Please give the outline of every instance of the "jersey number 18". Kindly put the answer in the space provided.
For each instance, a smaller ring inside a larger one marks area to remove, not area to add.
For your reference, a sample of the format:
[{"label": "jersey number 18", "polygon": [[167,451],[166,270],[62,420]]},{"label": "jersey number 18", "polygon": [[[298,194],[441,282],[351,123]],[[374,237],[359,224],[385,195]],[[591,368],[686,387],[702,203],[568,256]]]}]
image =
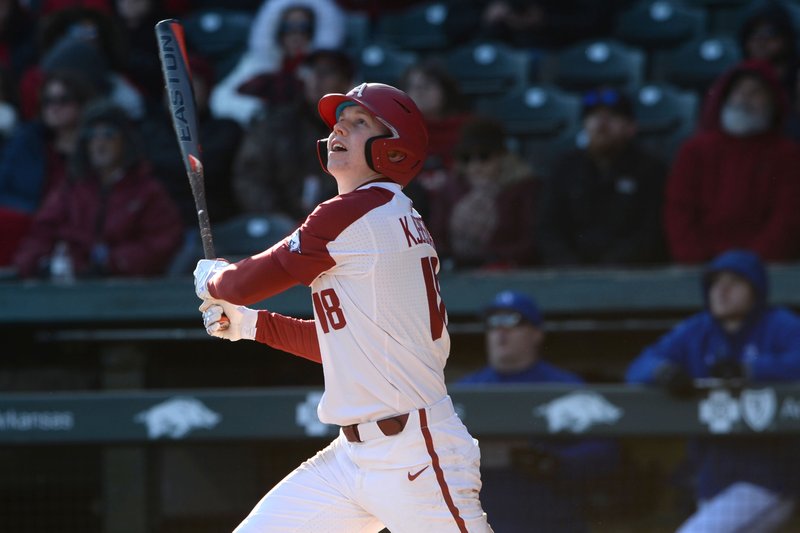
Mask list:
[{"label": "jersey number 18", "polygon": [[[430,329],[432,340],[438,340],[442,335],[446,320],[446,309],[440,295],[440,286],[436,271],[439,260],[435,257],[424,257],[420,259],[428,304]],[[340,304],[339,298],[332,287],[321,291],[312,293],[312,299],[316,314],[323,332],[327,334],[331,329],[338,330],[346,326],[346,318]]]}]

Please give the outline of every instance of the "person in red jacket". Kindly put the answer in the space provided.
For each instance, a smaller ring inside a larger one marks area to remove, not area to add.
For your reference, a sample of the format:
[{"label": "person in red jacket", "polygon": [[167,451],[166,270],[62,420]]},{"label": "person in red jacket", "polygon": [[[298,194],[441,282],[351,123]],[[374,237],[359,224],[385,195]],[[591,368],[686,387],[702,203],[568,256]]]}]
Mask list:
[{"label": "person in red jacket", "polygon": [[153,175],[147,162],[143,157],[135,131],[123,110],[106,101],[99,101],[87,108],[83,117],[78,147],[70,162],[67,178],[49,194],[35,216],[29,234],[19,247],[13,262],[21,277],[46,276],[149,276],[161,274],[182,242],[184,231],[183,224],[177,208],[164,188]]},{"label": "person in red jacket", "polygon": [[709,92],[698,132],[681,146],[667,182],[664,221],[672,259],[681,263],[698,263],[706,261],[730,248],[746,248],[758,253],[764,260],[774,262],[788,261],[800,257],[800,240],[796,237],[800,231],[800,174],[800,148],[783,133],[783,123],[787,116],[787,101],[779,79],[768,64],[752,59],[738,64],[719,78]]}]

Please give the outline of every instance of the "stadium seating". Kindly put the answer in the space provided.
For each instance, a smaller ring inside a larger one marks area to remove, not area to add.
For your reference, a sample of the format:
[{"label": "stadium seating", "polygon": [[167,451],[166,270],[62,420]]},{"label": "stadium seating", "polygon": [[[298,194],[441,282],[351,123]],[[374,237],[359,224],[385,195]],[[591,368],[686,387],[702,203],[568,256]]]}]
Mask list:
[{"label": "stadium seating", "polygon": [[580,98],[576,95],[567,93],[555,87],[546,85],[527,85],[500,97],[480,99],[476,103],[476,111],[489,114],[502,120],[505,125],[513,147],[533,165],[538,175],[543,177],[547,175],[554,160],[561,152],[575,146],[576,136],[580,130]]},{"label": "stadium seating", "polygon": [[292,232],[297,225],[287,217],[280,215],[261,215],[243,214],[214,226],[214,235],[217,255],[228,259],[248,256],[265,250]]},{"label": "stadium seating", "polygon": [[523,86],[528,82],[531,75],[531,65],[533,58],[527,51],[516,49],[502,43],[484,42],[473,42],[455,48],[447,52],[444,57],[444,63],[447,69],[459,83],[462,93],[469,98],[475,98],[496,96]]},{"label": "stadium seating", "polygon": [[405,71],[418,60],[418,55],[410,51],[405,51],[389,46],[377,43],[370,43],[361,50],[358,57],[358,70],[363,81],[386,83],[392,85],[397,85]]},{"label": "stadium seating", "polygon": [[706,20],[706,12],[702,9],[686,7],[680,0],[644,0],[637,3],[627,10],[618,15],[614,31],[614,35],[624,42],[650,50],[657,48],[667,48],[695,38],[705,32]]},{"label": "stadium seating", "polygon": [[703,94],[718,76],[737,62],[741,56],[740,50],[735,39],[729,35],[704,36],[689,42],[675,49],[655,52],[653,60],[652,80],[661,83],[671,83],[681,88],[694,91]]},{"label": "stadium seating", "polygon": [[635,95],[634,106],[639,128],[639,139],[642,145],[649,149],[653,153],[661,156],[668,161],[672,158],[681,142],[693,132],[698,118],[699,104],[699,96],[691,91],[683,91],[672,86],[664,84],[648,84],[639,89]]},{"label": "stadium seating", "polygon": [[632,91],[641,85],[645,72],[645,53],[643,49],[625,44],[614,39],[602,39],[579,43],[546,55],[542,69],[542,81],[555,84],[567,91],[581,91],[603,85],[613,86],[625,90]]},{"label": "stadium seating", "polygon": [[372,40],[371,31],[371,22],[366,14],[358,12],[349,12],[345,14],[345,42],[343,46],[345,52],[354,58],[358,56],[363,48]]},{"label": "stadium seating", "polygon": [[376,31],[376,39],[402,49],[422,52],[426,51],[446,49],[451,44],[446,30],[445,25],[451,6],[444,2],[432,2],[414,5],[401,11],[379,19]]},{"label": "stadium seating", "polygon": [[183,21],[184,29],[188,47],[212,62],[214,66],[217,79],[222,79],[234,68],[242,53],[246,50],[251,26],[254,16],[251,12],[220,8],[216,9],[209,8],[190,12]]}]

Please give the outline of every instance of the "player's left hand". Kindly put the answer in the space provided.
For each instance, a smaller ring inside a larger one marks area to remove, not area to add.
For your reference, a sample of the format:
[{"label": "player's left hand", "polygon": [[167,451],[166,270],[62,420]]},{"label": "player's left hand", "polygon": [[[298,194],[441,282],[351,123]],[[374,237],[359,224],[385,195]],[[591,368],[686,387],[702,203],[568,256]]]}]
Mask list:
[{"label": "player's left hand", "polygon": [[[205,328],[209,335],[234,341],[245,339],[255,339],[256,325],[259,311],[242,306],[235,305],[221,300],[208,299],[203,301],[199,309],[202,313]],[[229,320],[227,327],[223,327],[223,316]]]},{"label": "player's left hand", "polygon": [[196,295],[203,300],[210,298],[207,286],[209,280],[219,272],[228,268],[231,266],[229,262],[224,260],[219,259],[213,260],[203,259],[198,261],[197,265],[194,271],[194,282]]}]

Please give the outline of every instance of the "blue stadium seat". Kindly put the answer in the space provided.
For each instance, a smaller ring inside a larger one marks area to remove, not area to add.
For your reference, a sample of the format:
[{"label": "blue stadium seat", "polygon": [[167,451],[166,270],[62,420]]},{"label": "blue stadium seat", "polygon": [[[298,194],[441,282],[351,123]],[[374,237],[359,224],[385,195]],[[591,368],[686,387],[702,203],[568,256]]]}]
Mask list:
[{"label": "blue stadium seat", "polygon": [[719,36],[703,36],[674,49],[655,52],[653,57],[652,80],[661,83],[670,83],[684,89],[690,90],[703,94],[717,77],[740,60],[741,56],[738,44],[734,38],[728,35]]},{"label": "blue stadium seat", "polygon": [[264,215],[244,214],[214,225],[214,238],[217,256],[229,259],[252,255],[265,250],[288,235],[299,225],[283,215]]},{"label": "blue stadium seat", "polygon": [[392,85],[397,85],[405,71],[418,60],[418,56],[415,52],[405,51],[386,45],[371,42],[360,51],[357,63],[361,81],[386,83]]},{"label": "blue stadium seat", "polygon": [[649,84],[640,88],[634,96],[634,107],[639,129],[639,139],[642,145],[655,154],[662,156],[667,162],[672,159],[681,143],[694,132],[699,116],[700,99],[696,93],[689,91],[684,91],[667,84]]},{"label": "blue stadium seat", "polygon": [[527,51],[516,49],[503,43],[485,42],[473,42],[458,47],[447,52],[444,57],[444,65],[450,73],[459,83],[462,94],[471,99],[500,95],[525,85],[529,80],[531,74],[533,58]]},{"label": "blue stadium seat", "polygon": [[220,8],[215,10],[210,8],[191,12],[183,20],[183,24],[188,47],[206,58],[214,65],[216,78],[221,79],[227,75],[236,65],[242,54],[247,48],[250,31],[254,16],[251,12]]},{"label": "blue stadium seat", "polygon": [[645,52],[641,48],[625,44],[613,39],[600,39],[602,40],[585,41],[546,55],[542,71],[542,80],[557,85],[566,91],[583,91],[603,85],[612,86],[622,90],[632,91],[639,87],[644,78],[645,60]]},{"label": "blue stadium seat", "polygon": [[343,46],[344,51],[354,58],[358,56],[363,48],[372,40],[371,33],[371,23],[367,14],[357,12],[347,12],[345,15],[345,42]]},{"label": "blue stadium seat", "polygon": [[547,175],[556,156],[564,150],[575,146],[576,136],[580,129],[581,100],[579,96],[565,92],[553,86],[534,84],[519,88],[503,96],[476,100],[475,107],[477,112],[493,116],[501,120],[506,127],[513,148],[533,165],[538,175],[543,177]]},{"label": "blue stadium seat", "polygon": [[392,12],[381,17],[378,21],[375,35],[375,39],[405,50],[422,52],[445,49],[451,45],[449,37],[445,29],[445,23],[452,6],[445,2],[438,1],[417,4],[398,12]]},{"label": "blue stadium seat", "polygon": [[672,47],[686,41],[694,39],[705,31],[706,23],[706,12],[702,9],[686,7],[681,0],[642,0],[618,15],[613,35],[624,42],[647,49]]}]

